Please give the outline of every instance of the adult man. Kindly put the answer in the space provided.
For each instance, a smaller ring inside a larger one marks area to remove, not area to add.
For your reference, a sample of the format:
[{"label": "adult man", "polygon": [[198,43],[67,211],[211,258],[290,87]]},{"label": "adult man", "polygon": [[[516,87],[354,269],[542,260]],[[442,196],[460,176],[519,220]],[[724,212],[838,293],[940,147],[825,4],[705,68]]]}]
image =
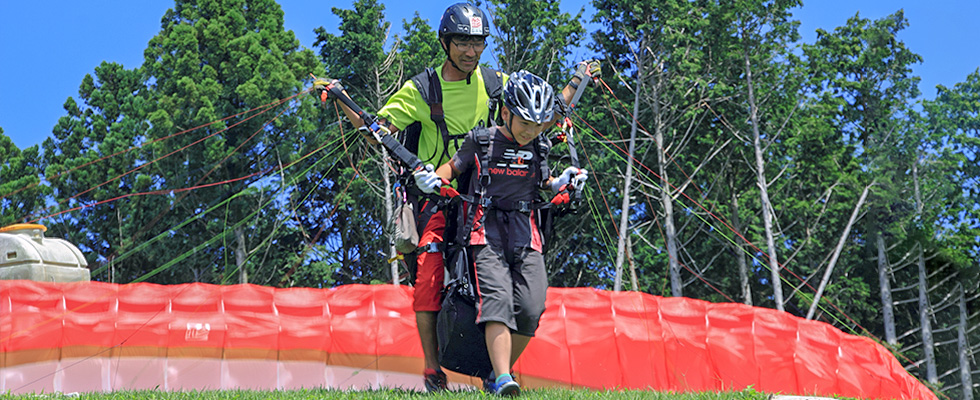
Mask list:
[{"label": "adult man", "polygon": [[[440,22],[438,33],[440,43],[446,55],[446,61],[430,75],[425,76],[428,82],[439,85],[442,101],[431,106],[425,100],[430,91],[430,87],[417,87],[416,83],[425,72],[409,81],[389,99],[378,115],[392,132],[402,131],[403,143],[418,156],[424,164],[441,165],[448,161],[458,148],[466,132],[478,126],[493,126],[493,117],[491,108],[494,102],[484,81],[495,80],[501,86],[507,77],[495,71],[478,67],[490,31],[490,22],[485,13],[476,6],[466,3],[457,3],[447,8]],[[441,211],[433,211],[434,202],[423,202],[416,209],[422,217],[418,225],[423,227],[415,261],[406,256],[407,262],[416,269],[413,306],[424,356],[425,388],[432,392],[446,389],[446,376],[439,366],[437,341],[435,331],[436,317],[441,305],[441,293],[444,277],[444,262],[440,246],[443,241],[445,218]],[[582,82],[587,74],[596,75],[600,73],[598,61],[591,61],[580,66],[570,84],[563,92],[566,101],[571,99],[576,85]],[[364,122],[345,106],[344,111],[353,123],[359,128]],[[417,196],[409,201],[419,201]]]}]

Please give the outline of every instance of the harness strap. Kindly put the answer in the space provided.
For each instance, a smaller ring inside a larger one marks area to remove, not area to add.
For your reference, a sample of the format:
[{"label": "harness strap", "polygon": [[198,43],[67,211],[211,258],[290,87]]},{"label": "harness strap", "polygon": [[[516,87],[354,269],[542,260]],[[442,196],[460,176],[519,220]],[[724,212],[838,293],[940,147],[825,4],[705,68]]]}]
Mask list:
[{"label": "harness strap", "polygon": [[550,208],[551,204],[550,202],[538,201],[515,201],[495,200],[492,198],[489,199],[489,207],[495,209],[503,211],[517,211],[523,213],[529,213],[533,210],[536,210],[544,208]]},{"label": "harness strap", "polygon": [[[449,152],[449,143],[464,138],[467,134],[450,134],[446,123],[440,77],[434,68],[428,68],[411,78],[424,102],[430,107],[430,118],[437,127],[443,140],[443,155],[448,158]],[[502,92],[503,78],[500,72],[480,65],[485,91],[489,97],[488,106],[489,107],[487,126],[494,121]],[[406,142],[414,139],[416,144],[419,138],[405,138]]]}]

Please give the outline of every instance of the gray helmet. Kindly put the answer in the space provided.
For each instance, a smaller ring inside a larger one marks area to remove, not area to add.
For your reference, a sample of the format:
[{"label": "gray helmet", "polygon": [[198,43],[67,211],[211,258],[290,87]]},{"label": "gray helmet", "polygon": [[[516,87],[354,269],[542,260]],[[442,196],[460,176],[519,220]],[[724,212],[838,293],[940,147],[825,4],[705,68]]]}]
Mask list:
[{"label": "gray helmet", "polygon": [[551,121],[554,115],[555,94],[552,86],[540,77],[526,71],[522,70],[510,75],[508,81],[503,90],[503,102],[510,112],[526,120],[541,124]]},{"label": "gray helmet", "polygon": [[438,33],[440,38],[446,35],[466,35],[487,37],[490,33],[490,25],[489,20],[481,9],[472,4],[466,3],[458,3],[448,7],[441,18]]}]

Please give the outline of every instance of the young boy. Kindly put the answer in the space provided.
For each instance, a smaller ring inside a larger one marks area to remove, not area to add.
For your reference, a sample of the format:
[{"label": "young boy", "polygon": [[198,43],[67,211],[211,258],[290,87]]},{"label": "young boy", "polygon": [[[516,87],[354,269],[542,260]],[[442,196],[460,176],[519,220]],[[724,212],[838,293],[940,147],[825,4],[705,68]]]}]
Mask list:
[{"label": "young boy", "polygon": [[487,348],[496,378],[487,386],[497,394],[512,396],[520,393],[520,387],[509,371],[536,331],[540,317],[544,311],[547,279],[542,253],[543,241],[536,217],[539,200],[538,189],[552,189],[558,199],[568,199],[559,195],[570,186],[580,188],[587,179],[587,171],[569,166],[558,178],[551,177],[547,162],[550,142],[540,135],[555,122],[555,96],[552,87],[541,78],[525,71],[520,71],[511,75],[504,88],[501,115],[503,126],[489,128],[489,141],[485,130],[475,129],[468,134],[462,145],[452,159],[434,171],[421,171],[414,175],[419,188],[426,193],[434,193],[451,179],[465,173],[471,173],[470,186],[466,192],[483,200],[477,207],[470,239],[476,264],[477,291],[479,295],[477,323],[484,325]]}]

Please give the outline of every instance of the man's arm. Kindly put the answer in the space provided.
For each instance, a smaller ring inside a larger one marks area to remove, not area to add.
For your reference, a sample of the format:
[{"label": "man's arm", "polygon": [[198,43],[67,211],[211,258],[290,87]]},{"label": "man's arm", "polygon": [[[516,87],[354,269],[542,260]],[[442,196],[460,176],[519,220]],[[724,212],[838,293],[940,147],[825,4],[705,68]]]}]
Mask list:
[{"label": "man's arm", "polygon": [[[576,102],[580,99],[573,98],[581,85],[589,83],[584,80],[588,77],[597,77],[601,75],[601,67],[598,60],[588,60],[580,63],[568,84],[562,89],[561,94],[566,106],[571,107],[578,106],[572,102]],[[549,123],[544,126],[545,132],[553,126],[561,117],[557,112],[554,117]]]},{"label": "man's arm", "polygon": [[[344,113],[354,126],[369,143],[373,145],[380,144],[373,136],[362,129],[365,125],[364,121],[352,110],[341,101],[340,105]],[[389,131],[393,134],[397,132],[398,128],[391,124],[384,118],[378,118],[378,123],[383,126],[387,127]],[[347,95],[346,90],[343,94]]]},{"label": "man's arm", "polygon": [[[375,145],[380,143],[369,133],[362,129],[365,125],[365,121],[355,112],[343,102],[339,102],[344,113],[351,122],[354,127],[370,144]],[[343,87],[338,80],[323,79],[315,78],[314,85],[322,90],[332,85],[336,85],[346,97],[351,97]],[[391,124],[384,118],[379,118],[377,122],[382,126],[386,126],[390,133],[398,132],[398,128]]]},{"label": "man's arm", "polygon": [[572,104],[573,97],[578,87],[584,83],[586,78],[598,77],[601,76],[601,66],[599,60],[587,60],[578,64],[576,71],[570,81],[562,90],[562,95],[566,103],[572,106],[576,106],[578,104]]}]

